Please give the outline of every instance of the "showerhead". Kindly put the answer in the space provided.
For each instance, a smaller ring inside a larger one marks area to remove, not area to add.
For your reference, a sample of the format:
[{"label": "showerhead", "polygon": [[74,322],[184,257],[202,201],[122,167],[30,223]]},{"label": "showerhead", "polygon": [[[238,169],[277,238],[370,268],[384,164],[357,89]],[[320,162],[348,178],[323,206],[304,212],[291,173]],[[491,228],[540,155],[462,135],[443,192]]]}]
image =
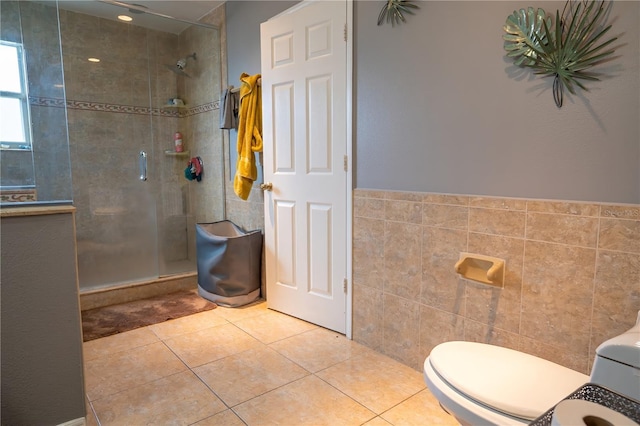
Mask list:
[{"label": "showerhead", "polygon": [[196,53],[192,53],[194,54],[189,55],[184,58],[179,59],[175,65],[165,65],[166,67],[175,73],[182,76],[191,77],[184,70],[187,66],[187,60],[191,58],[191,59],[196,60]]},{"label": "showerhead", "polygon": [[183,69],[180,68],[176,65],[171,65],[165,64],[165,67],[170,70],[179,75],[187,77],[190,77],[190,75],[184,72]]}]

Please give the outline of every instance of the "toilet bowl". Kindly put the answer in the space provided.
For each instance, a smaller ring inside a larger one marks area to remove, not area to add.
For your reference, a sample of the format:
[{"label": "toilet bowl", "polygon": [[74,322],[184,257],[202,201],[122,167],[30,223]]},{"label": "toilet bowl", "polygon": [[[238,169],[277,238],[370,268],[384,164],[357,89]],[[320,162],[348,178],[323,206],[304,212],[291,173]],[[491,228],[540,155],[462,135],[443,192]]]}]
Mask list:
[{"label": "toilet bowl", "polygon": [[436,346],[424,362],[424,376],[426,384],[445,410],[455,417],[463,425],[522,425],[530,423],[587,382],[596,384],[633,399],[640,401],[640,311],[636,325],[625,333],[605,342],[598,347],[592,371],[589,376],[540,358],[510,349],[481,343],[457,341],[446,342]]}]

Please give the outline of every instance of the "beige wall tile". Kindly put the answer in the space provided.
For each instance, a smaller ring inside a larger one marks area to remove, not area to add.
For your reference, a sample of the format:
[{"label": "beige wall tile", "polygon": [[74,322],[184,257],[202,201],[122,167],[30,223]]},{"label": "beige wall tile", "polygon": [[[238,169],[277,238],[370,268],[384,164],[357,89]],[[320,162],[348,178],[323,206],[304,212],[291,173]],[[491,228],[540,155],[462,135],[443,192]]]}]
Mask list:
[{"label": "beige wall tile", "polygon": [[421,272],[421,226],[412,224],[392,222],[387,221],[385,225],[384,256],[384,291],[402,297],[412,300],[417,300],[420,294]]},{"label": "beige wall tile", "polygon": [[385,200],[385,219],[391,221],[397,221],[418,224],[422,224],[422,203],[413,201],[395,200]]},{"label": "beige wall tile", "polygon": [[525,227],[525,213],[521,211],[502,210],[482,208],[470,208],[469,213],[469,231],[476,232],[514,237],[520,238],[524,237]]},{"label": "beige wall tile", "polygon": [[369,198],[355,197],[353,207],[355,217],[362,217],[378,219],[384,219],[385,215],[385,201],[381,199]]},{"label": "beige wall tile", "polygon": [[479,207],[502,210],[522,211],[526,210],[526,200],[522,199],[513,198],[479,197],[470,197],[469,203],[470,207]]},{"label": "beige wall tile", "polygon": [[376,190],[357,188],[354,192],[354,196],[358,197],[369,198],[375,198],[384,199],[385,197],[386,191]]},{"label": "beige wall tile", "polygon": [[567,350],[567,349],[544,343],[538,340],[531,339],[524,336],[520,336],[520,351],[539,357],[577,371],[586,375],[590,375],[589,365],[589,361],[593,356],[585,351]]},{"label": "beige wall tile", "polygon": [[469,208],[461,206],[425,203],[423,206],[423,213],[422,222],[424,225],[444,228],[459,229],[467,230],[468,220]]},{"label": "beige wall tile", "polygon": [[640,219],[640,206],[627,204],[628,205],[602,205],[601,208],[601,213],[600,213],[602,217],[608,217],[624,219],[629,219],[636,220]]},{"label": "beige wall tile", "polygon": [[384,282],[384,272],[385,258],[384,254],[385,232],[385,221],[379,220],[355,217],[353,223],[353,231],[354,235],[353,250],[353,279],[355,283],[372,287],[382,289]]},{"label": "beige wall tile", "polygon": [[623,251],[627,252],[640,253],[640,220],[611,219],[603,218],[600,221],[599,248],[603,249]]},{"label": "beige wall tile", "polygon": [[[360,280],[367,286],[373,286],[380,265],[392,260],[392,273],[385,272],[385,279],[392,276],[401,277],[379,289],[354,286],[354,339],[359,333],[367,338],[359,341],[370,347],[385,347],[380,329],[394,330],[380,314],[381,299],[396,300],[398,296],[418,303],[420,312],[419,344],[421,356],[425,356],[435,345],[444,341],[458,339],[487,342],[523,350],[588,374],[595,348],[599,343],[631,327],[640,306],[640,205],[601,205],[597,203],[422,193],[422,225],[393,222],[406,219],[404,210],[379,220],[385,225],[385,250],[372,262],[368,253],[357,254],[360,240],[375,241],[371,234],[379,234],[380,223],[362,222],[360,226],[376,230],[359,233],[354,224],[354,285]],[[506,260],[505,288],[499,290],[459,278],[452,267],[463,251],[500,257]],[[362,190],[371,199],[384,199],[395,208],[414,199],[416,193],[396,193],[392,191]],[[417,263],[422,270],[420,296],[418,300],[409,297],[414,285],[408,272]],[[416,251],[413,235],[416,229],[423,230],[420,260],[410,259]],[[392,241],[387,240],[392,225],[397,233]],[[467,225],[463,218],[467,207],[469,211]],[[363,260],[362,269],[358,271],[359,255]]]},{"label": "beige wall tile", "polygon": [[465,206],[469,206],[469,197],[462,195],[433,194],[423,194],[423,203],[445,204]]},{"label": "beige wall tile", "polygon": [[384,334],[383,353],[390,357],[399,361],[415,369],[420,369],[422,355],[420,352],[419,337],[420,333],[420,306],[418,302],[401,298],[390,294],[384,294],[383,298],[384,310]]},{"label": "beige wall tile", "polygon": [[466,231],[424,227],[422,243],[422,284],[420,296],[420,303],[453,313],[464,314],[465,310],[465,282],[455,273],[454,266],[458,260],[460,252],[466,251],[467,245],[467,235]]},{"label": "beige wall tile", "polygon": [[493,326],[466,319],[464,323],[464,340],[467,341],[484,343],[508,348],[518,350],[519,348],[519,334],[500,329]]},{"label": "beige wall tile", "polygon": [[388,191],[384,193],[385,199],[390,200],[398,200],[418,202],[422,202],[423,196],[421,193],[410,192],[394,191]]},{"label": "beige wall tile", "polygon": [[586,247],[596,247],[598,231],[598,219],[596,218],[581,216],[573,216],[561,214],[529,213],[527,215],[526,235],[527,239],[553,242]]},{"label": "beige wall tile", "polygon": [[433,348],[439,344],[447,341],[460,340],[464,340],[464,318],[459,315],[444,311],[424,305],[420,305],[420,353],[426,358]]},{"label": "beige wall tile", "polygon": [[383,291],[376,289],[356,284],[354,286],[353,322],[352,326],[353,332],[353,340],[375,350],[382,352],[383,344],[383,323],[384,319],[383,312]]},{"label": "beige wall tile", "polygon": [[465,316],[476,321],[504,330],[518,333],[520,325],[521,299],[522,285],[522,267],[524,256],[524,240],[476,233],[469,233],[469,241],[468,252],[475,253],[505,259],[505,278],[503,288],[494,287],[480,283],[470,281],[466,288],[467,294]]},{"label": "beige wall tile", "polygon": [[640,310],[640,254],[600,250],[598,254],[595,282],[593,318],[591,337],[591,352],[594,352],[598,345],[610,338],[621,334],[633,326]]},{"label": "beige wall tile", "polygon": [[525,247],[521,327],[521,334],[547,344],[584,354],[588,350],[593,296],[593,278],[595,271],[595,250],[591,249],[556,244],[527,241]]},{"label": "beige wall tile", "polygon": [[599,216],[600,206],[596,204],[575,203],[569,202],[544,201],[540,200],[529,200],[527,203],[527,211],[530,212],[556,213],[561,214],[566,214],[584,216]]}]

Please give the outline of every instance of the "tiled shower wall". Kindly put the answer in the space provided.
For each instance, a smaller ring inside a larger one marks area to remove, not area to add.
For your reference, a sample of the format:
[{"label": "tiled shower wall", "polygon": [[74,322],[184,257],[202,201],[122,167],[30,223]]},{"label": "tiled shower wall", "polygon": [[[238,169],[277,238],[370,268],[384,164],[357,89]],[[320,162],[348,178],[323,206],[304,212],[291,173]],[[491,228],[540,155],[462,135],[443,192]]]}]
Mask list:
[{"label": "tiled shower wall", "polygon": [[[109,222],[106,227],[94,227],[96,210],[114,209],[129,210],[131,205],[143,205],[146,199],[157,221],[161,275],[191,271],[195,268],[195,223],[219,220],[224,217],[224,199],[222,133],[216,126],[219,109],[221,47],[219,31],[192,25],[179,35],[147,29],[133,25],[62,10],[60,16],[64,56],[72,164],[74,169],[74,202],[78,208],[77,216],[80,257],[91,263],[93,256],[105,256],[106,244],[94,244],[124,232],[122,244],[128,242],[133,232],[124,228],[125,224],[137,227],[136,222],[128,219]],[[137,179],[137,153],[143,149],[150,154],[149,179],[146,184],[152,195],[146,193],[136,197]],[[189,159],[200,155],[205,165],[202,182],[188,181],[183,174]],[[164,67],[194,52],[198,55],[196,61],[189,59],[187,68],[190,78],[178,76]],[[186,154],[173,156],[173,133],[182,131]],[[183,98],[187,107],[179,110],[165,107],[169,98]],[[86,61],[87,57],[99,55],[102,60],[99,66]],[[213,12],[204,18],[209,22],[219,19],[219,13]],[[143,235],[155,235],[155,229]],[[127,203],[126,197],[137,199]],[[111,183],[104,189],[104,180]]]},{"label": "tiled shower wall", "polygon": [[[620,205],[386,191],[358,189],[354,192],[353,279],[353,339],[421,371],[423,361],[435,345],[450,340],[476,341],[512,348],[544,358],[589,375],[596,347],[605,340],[621,333],[632,326],[640,309],[640,205]],[[506,261],[505,288],[497,288],[461,278],[453,271],[461,251],[502,258]]]},{"label": "tiled shower wall", "polygon": [[41,201],[69,200],[72,198],[68,143],[65,122],[62,61],[60,55],[60,36],[56,8],[48,4],[22,1],[0,1],[0,39],[23,44],[26,54],[26,64],[29,89],[33,152],[26,150],[22,151],[4,150],[0,151],[0,180],[3,186],[37,186],[37,199]]},{"label": "tiled shower wall", "polygon": [[[180,247],[184,258],[186,243],[163,244],[166,237],[173,236],[163,228],[176,217],[184,219],[188,211],[189,189],[180,179],[182,160],[164,156],[163,151],[172,147],[172,135],[177,129],[179,117],[177,111],[159,109],[171,97],[177,97],[176,75],[165,69],[164,64],[174,62],[178,56],[178,36],[137,26],[60,9],[60,20],[69,131],[69,140],[73,177],[73,198],[77,211],[76,218],[80,283],[81,291],[92,288],[103,279],[116,282],[125,281],[131,270],[137,270],[139,264],[153,262],[151,251],[134,261],[138,241],[146,241],[145,246],[151,246],[156,242],[152,239],[159,230],[159,246]],[[149,154],[149,179],[142,186],[139,181],[138,154],[142,149]],[[100,57],[101,63],[91,63],[86,59],[93,56]],[[182,240],[185,240],[185,224],[173,224],[182,228]],[[112,268],[124,258],[129,263]],[[161,250],[170,259],[173,253]],[[113,269],[121,272],[110,274]]]},{"label": "tiled shower wall", "polygon": [[[188,247],[190,259],[195,259],[195,223],[212,222],[224,219],[225,211],[223,134],[218,127],[219,115],[219,100],[221,89],[221,46],[220,31],[193,25],[179,34],[179,56],[182,57],[196,52],[197,57],[196,61],[189,63],[186,71],[191,73],[191,78],[178,78],[178,93],[191,108],[187,114],[181,114],[179,130],[183,133],[185,148],[190,151],[190,157],[200,156],[204,164],[202,181],[187,183],[191,190],[191,206],[194,218],[187,224],[189,242]],[[219,11],[225,8],[219,8],[206,16],[201,21],[217,25],[222,18]],[[183,171],[186,166],[186,161],[180,161],[178,168]],[[180,173],[180,180],[186,182],[182,173]]]}]

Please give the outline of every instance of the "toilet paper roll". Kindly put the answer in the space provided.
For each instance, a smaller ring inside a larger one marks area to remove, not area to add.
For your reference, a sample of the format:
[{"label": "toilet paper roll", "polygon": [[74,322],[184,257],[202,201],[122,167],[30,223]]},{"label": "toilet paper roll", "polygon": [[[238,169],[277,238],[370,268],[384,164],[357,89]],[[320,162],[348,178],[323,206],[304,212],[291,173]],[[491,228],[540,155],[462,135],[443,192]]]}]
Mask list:
[{"label": "toilet paper roll", "polygon": [[620,413],[606,407],[593,402],[576,399],[571,400],[565,400],[556,405],[552,417],[551,426],[639,426],[637,423]]}]

